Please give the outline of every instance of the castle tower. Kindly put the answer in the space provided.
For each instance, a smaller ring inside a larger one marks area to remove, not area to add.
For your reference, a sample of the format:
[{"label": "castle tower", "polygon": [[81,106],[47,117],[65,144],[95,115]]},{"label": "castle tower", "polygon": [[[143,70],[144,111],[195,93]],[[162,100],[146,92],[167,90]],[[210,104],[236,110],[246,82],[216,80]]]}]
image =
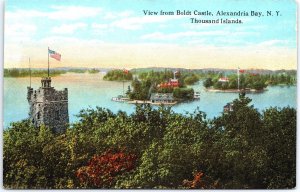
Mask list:
[{"label": "castle tower", "polygon": [[41,79],[42,86],[38,89],[34,91],[32,87],[28,87],[27,99],[29,103],[30,107],[29,113],[29,117],[32,123],[36,128],[43,124],[51,128],[54,133],[63,133],[66,129],[69,122],[68,107],[68,90],[66,87],[64,90],[60,91],[55,90],[54,87],[51,87],[51,77],[47,77]]}]

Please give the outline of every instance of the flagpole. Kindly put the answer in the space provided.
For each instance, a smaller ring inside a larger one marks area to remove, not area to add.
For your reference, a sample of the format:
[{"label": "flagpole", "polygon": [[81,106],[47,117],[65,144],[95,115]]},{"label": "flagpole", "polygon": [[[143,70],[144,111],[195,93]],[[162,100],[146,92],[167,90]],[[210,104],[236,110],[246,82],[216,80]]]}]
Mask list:
[{"label": "flagpole", "polygon": [[123,98],[124,96],[124,80],[125,76],[124,78],[125,68],[123,71]]},{"label": "flagpole", "polygon": [[240,85],[239,72],[239,66],[237,71],[238,79],[238,92],[240,89]]},{"label": "flagpole", "polygon": [[31,86],[31,70],[30,57],[29,58],[29,66],[30,80],[30,88]]},{"label": "flagpole", "polygon": [[48,78],[49,76],[49,46],[48,48]]}]

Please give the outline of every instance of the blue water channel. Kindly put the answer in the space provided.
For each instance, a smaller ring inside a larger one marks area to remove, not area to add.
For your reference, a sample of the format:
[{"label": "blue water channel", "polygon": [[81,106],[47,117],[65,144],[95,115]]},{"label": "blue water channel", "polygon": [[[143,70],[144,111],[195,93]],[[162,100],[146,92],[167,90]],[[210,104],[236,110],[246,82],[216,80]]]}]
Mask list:
[{"label": "blue water channel", "polygon": [[[69,73],[56,77],[52,77],[52,84],[56,89],[61,90],[64,88],[68,88],[69,98],[69,109],[70,123],[75,122],[79,119],[76,116],[81,109],[94,108],[97,106],[101,107],[108,108],[114,112],[121,110],[131,113],[135,110],[135,106],[131,104],[115,102],[110,100],[113,97],[122,94],[123,90],[123,83],[119,82],[103,81],[102,79],[104,74],[83,74]],[[4,107],[4,126],[5,128],[9,126],[11,122],[19,121],[28,117],[29,107],[26,97],[27,97],[27,87],[30,83],[29,78],[4,78],[4,99],[3,103]],[[197,108],[206,113],[208,118],[212,118],[221,114],[224,105],[238,97],[238,93],[226,93],[206,92],[201,81],[197,84],[192,86],[195,91],[199,91],[201,94],[201,99],[191,102],[181,103],[172,107],[173,111],[180,113],[193,112]],[[271,106],[284,107],[288,106],[296,108],[297,103],[296,90],[296,86],[269,86],[265,92],[259,93],[247,94],[252,100],[251,104],[260,111],[261,111]],[[36,89],[41,86],[40,78],[32,78],[31,82],[34,89]],[[130,82],[125,82],[124,86],[126,90]]]}]

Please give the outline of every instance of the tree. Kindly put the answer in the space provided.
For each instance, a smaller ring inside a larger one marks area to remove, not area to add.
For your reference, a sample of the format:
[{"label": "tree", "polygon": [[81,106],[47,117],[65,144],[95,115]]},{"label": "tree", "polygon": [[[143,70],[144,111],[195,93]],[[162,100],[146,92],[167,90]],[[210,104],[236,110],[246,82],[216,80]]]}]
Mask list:
[{"label": "tree", "polygon": [[199,78],[194,74],[191,75],[184,78],[184,83],[187,85],[192,85],[199,81]]},{"label": "tree", "polygon": [[212,86],[213,84],[212,78],[207,78],[203,83],[204,87],[208,88]]},{"label": "tree", "polygon": [[221,83],[223,82],[216,81],[218,82],[214,83],[213,87],[216,89],[221,89],[223,84]]},{"label": "tree", "polygon": [[296,110],[291,108],[285,108],[281,109],[275,108],[270,108],[263,112],[263,124],[262,128],[263,132],[262,137],[262,144],[265,148],[267,158],[266,165],[264,171],[265,180],[265,184],[267,188],[277,189],[288,188],[294,188],[296,185],[296,119]]},{"label": "tree", "polygon": [[193,99],[194,95],[194,90],[191,88],[176,88],[173,90],[173,94],[175,98],[183,99],[184,100]]},{"label": "tree", "polygon": [[47,175],[45,172],[43,164],[43,153],[42,153],[44,146],[52,140],[54,136],[49,129],[44,126],[37,128],[33,127],[28,120],[24,120],[24,121],[13,123],[11,127],[4,131],[3,137],[4,139],[4,144],[3,151],[4,149],[3,160],[3,172],[4,186],[7,188],[16,188],[20,189],[37,188],[45,188],[47,185]]},{"label": "tree", "polygon": [[147,79],[148,80],[143,81],[139,81],[136,77],[132,82],[133,91],[129,94],[130,99],[144,100],[148,99],[149,94],[149,90],[151,86],[151,81]]},{"label": "tree", "polygon": [[260,81],[254,83],[252,83],[254,84],[250,87],[257,90],[261,90],[265,88],[266,86],[264,82]]},{"label": "tree", "polygon": [[117,177],[121,175],[134,169],[135,167],[136,156],[133,154],[127,154],[121,150],[115,152],[111,150],[107,150],[104,154],[100,155],[96,155],[89,161],[88,165],[80,168],[78,170],[76,173],[77,178],[79,179],[81,184],[86,188],[110,188],[114,186]]},{"label": "tree", "polygon": [[262,187],[262,184],[260,176],[260,172],[264,165],[266,155],[261,144],[262,140],[261,137],[261,129],[262,123],[261,116],[257,110],[252,106],[248,106],[251,101],[245,94],[240,94],[239,99],[233,100],[233,111],[231,111],[214,120],[215,129],[221,130],[221,139],[217,142],[213,148],[213,150],[222,151],[219,153],[215,153],[219,156],[218,158],[223,162],[213,162],[218,164],[219,168],[217,172],[215,172],[216,170],[209,175],[214,176],[221,176],[225,184],[225,188],[249,188]]},{"label": "tree", "polygon": [[158,156],[159,166],[158,172],[159,174],[159,180],[162,185],[167,187],[176,188],[181,185],[183,179],[188,178],[192,172],[200,166],[201,168],[202,164],[201,158],[202,152],[202,142],[204,138],[202,137],[205,133],[207,128],[202,113],[198,112],[199,113],[192,114],[188,117],[184,117],[180,115],[174,116],[171,122],[167,125],[166,131],[162,140],[163,144]]},{"label": "tree", "polygon": [[159,165],[158,158],[161,146],[157,140],[154,140],[144,152],[141,158],[141,162],[135,173],[135,174],[132,179],[126,182],[130,186],[133,188],[157,188],[160,186],[159,173],[158,174],[159,169]]},{"label": "tree", "polygon": [[128,88],[126,92],[126,95],[130,95],[131,93],[131,87],[129,85]]},{"label": "tree", "polygon": [[191,189],[213,189],[220,188],[219,182],[217,181],[213,181],[213,179],[211,177],[204,175],[204,173],[200,171],[194,173],[194,177],[192,181],[186,180],[183,181],[183,186],[188,188]]}]

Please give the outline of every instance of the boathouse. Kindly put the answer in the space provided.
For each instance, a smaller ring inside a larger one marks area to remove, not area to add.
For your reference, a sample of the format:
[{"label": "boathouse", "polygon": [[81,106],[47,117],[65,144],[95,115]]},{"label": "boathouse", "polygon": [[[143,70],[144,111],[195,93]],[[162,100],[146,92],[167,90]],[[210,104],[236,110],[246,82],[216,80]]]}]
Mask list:
[{"label": "boathouse", "polygon": [[169,103],[173,103],[174,101],[173,93],[152,93],[150,97],[151,104],[152,103],[160,103],[162,104],[167,103],[165,104]]},{"label": "boathouse", "polygon": [[223,112],[226,113],[233,111],[233,103],[227,103],[223,108]]}]

